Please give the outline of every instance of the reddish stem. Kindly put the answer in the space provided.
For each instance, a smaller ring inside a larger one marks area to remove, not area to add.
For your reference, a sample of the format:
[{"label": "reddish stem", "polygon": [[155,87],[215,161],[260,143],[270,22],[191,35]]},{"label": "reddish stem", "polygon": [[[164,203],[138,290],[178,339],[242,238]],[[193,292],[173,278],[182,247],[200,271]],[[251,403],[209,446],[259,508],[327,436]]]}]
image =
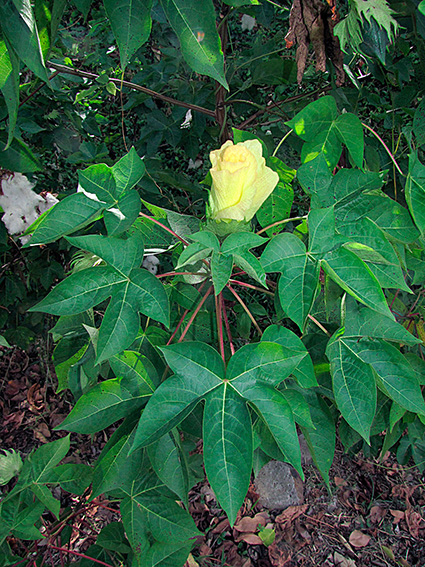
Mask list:
[{"label": "reddish stem", "polygon": [[204,296],[201,300],[191,316],[181,336],[178,341],[178,343],[182,342],[189,329],[201,308],[204,303],[211,292],[213,288],[213,286],[211,285]]},{"label": "reddish stem", "polygon": [[228,280],[234,284],[235,284],[258,291],[274,296],[274,293],[269,291],[266,289],[258,287],[248,283],[233,279]]},{"label": "reddish stem", "polygon": [[178,235],[171,229],[162,224],[162,223],[158,221],[154,218],[141,212],[139,215],[145,218],[150,220],[171,234],[176,238],[182,242],[185,246],[188,246],[188,242]]},{"label": "reddish stem", "polygon": [[222,313],[222,295],[221,293],[217,296],[215,296],[215,301],[216,313],[217,325],[219,344],[220,352],[224,363],[225,363],[224,342],[223,334]]},{"label": "reddish stem", "polygon": [[232,356],[235,354],[235,349],[233,344],[231,332],[230,327],[228,320],[227,313],[223,296],[221,295],[223,317],[227,335]]},{"label": "reddish stem", "polygon": [[235,297],[245,311],[255,327],[260,336],[262,335],[262,332],[256,320],[255,319],[247,306],[239,295],[230,285],[231,284],[227,284],[226,286],[231,292]]},{"label": "reddish stem", "polygon": [[166,273],[160,274],[155,276],[158,278],[162,278],[170,276],[187,275],[193,276],[194,275],[200,275],[205,276],[205,274],[199,274],[192,272],[173,272],[175,271]]},{"label": "reddish stem", "polygon": [[84,554],[79,553],[71,550],[67,550],[66,548],[58,547],[59,546],[50,545],[50,548],[53,549],[74,555],[94,562],[102,565],[106,567],[113,567],[113,566],[109,564],[95,558],[90,557]]}]

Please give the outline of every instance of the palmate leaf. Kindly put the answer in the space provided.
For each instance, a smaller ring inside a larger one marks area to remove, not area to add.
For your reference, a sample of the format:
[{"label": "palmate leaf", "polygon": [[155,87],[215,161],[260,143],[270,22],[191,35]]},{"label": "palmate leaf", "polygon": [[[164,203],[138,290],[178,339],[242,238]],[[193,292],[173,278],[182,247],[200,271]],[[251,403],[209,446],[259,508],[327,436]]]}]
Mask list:
[{"label": "palmate leaf", "polygon": [[301,382],[316,384],[311,376],[312,364],[306,349],[299,345],[300,341],[291,331],[284,328],[282,334],[276,326],[269,333],[269,337],[276,337],[278,341],[265,340],[242,348],[231,358],[225,375],[223,362],[217,351],[203,343],[187,342],[162,348],[168,364],[175,374],[159,386],[148,403],[140,420],[132,450],[153,443],[183,420],[201,400],[205,399],[203,432],[204,440],[204,457],[208,479],[222,506],[233,523],[247,491],[252,467],[253,444],[252,439],[252,426],[247,404],[252,405],[260,414],[272,432],[273,437],[288,459],[302,475],[299,445],[292,411],[287,399],[275,388],[291,374],[297,375]]},{"label": "palmate leaf", "polygon": [[69,315],[81,313],[110,297],[111,299],[100,327],[97,345],[97,363],[104,361],[130,346],[137,335],[139,327],[139,312],[164,324],[169,325],[169,301],[162,284],[148,271],[139,267],[143,257],[143,245],[140,235],[136,233],[126,240],[113,237],[93,236],[70,238],[71,243],[82,247],[86,250],[101,257],[109,265],[91,268],[73,274],[61,282],[38,304],[30,309],[34,311],[40,311],[57,315]]},{"label": "palmate leaf", "polygon": [[261,257],[261,263],[265,272],[280,272],[278,292],[281,305],[287,316],[291,318],[302,331],[313,303],[319,280],[319,264],[307,254],[305,246],[294,234],[284,233],[274,237],[266,247]]},{"label": "palmate leaf", "polygon": [[149,37],[152,23],[151,16],[152,0],[104,0],[104,5],[115,37],[119,48],[121,65],[123,72],[133,54],[146,42]]},{"label": "palmate leaf", "polygon": [[419,161],[417,151],[409,156],[409,170],[405,188],[407,204],[417,226],[422,234],[425,232],[425,166]]},{"label": "palmate leaf", "polygon": [[132,190],[145,173],[145,165],[134,149],[134,147],[112,167],[102,164],[93,165],[84,170],[79,171],[79,183],[78,192],[67,197],[43,214],[26,232],[33,235],[26,246],[46,244],[73,233],[99,218],[104,214],[106,227],[109,235],[118,235],[128,228],[132,224],[139,214],[141,205],[140,198],[136,191]]},{"label": "palmate leaf", "polygon": [[349,113],[338,115],[335,99],[331,96],[324,96],[313,102],[303,109],[290,121],[286,123],[290,128],[294,129],[295,133],[305,141],[301,153],[302,163],[308,162],[322,155],[331,169],[335,167],[341,155],[343,142],[345,144],[355,164],[361,168],[363,164],[364,142],[363,130],[360,120],[356,115]]},{"label": "palmate leaf", "polygon": [[224,73],[224,58],[216,26],[216,14],[212,0],[203,0],[202,4],[194,0],[161,0],[162,7],[171,26],[179,38],[183,56],[188,64],[195,72],[207,75],[216,80],[227,89],[228,85]]},{"label": "palmate leaf", "polygon": [[188,545],[190,539],[200,535],[191,516],[175,502],[163,483],[153,473],[142,473],[132,484],[121,504],[120,508],[125,530],[130,543],[137,555],[145,553],[150,546],[150,538],[153,537],[156,541],[175,545],[176,550],[180,549],[183,542]]}]

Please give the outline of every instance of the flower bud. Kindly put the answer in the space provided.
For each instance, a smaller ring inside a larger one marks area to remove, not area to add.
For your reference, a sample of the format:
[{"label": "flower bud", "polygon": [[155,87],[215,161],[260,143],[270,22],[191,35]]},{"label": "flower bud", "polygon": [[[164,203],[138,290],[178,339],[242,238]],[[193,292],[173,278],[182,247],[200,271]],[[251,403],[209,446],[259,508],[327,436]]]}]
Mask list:
[{"label": "flower bud", "polygon": [[278,174],[265,165],[265,160],[262,156],[262,144],[257,140],[249,140],[235,144],[230,141],[225,142],[220,149],[210,152],[212,184],[209,200],[209,218],[213,220],[222,220],[250,221],[264,201],[273,191],[279,180]]}]

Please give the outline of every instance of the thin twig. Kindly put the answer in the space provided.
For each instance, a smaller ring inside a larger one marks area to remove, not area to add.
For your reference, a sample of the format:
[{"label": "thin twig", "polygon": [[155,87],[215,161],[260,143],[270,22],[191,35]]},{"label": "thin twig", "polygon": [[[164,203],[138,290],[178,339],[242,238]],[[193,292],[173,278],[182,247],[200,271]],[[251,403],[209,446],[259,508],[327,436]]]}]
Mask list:
[{"label": "thin twig", "polygon": [[231,284],[227,284],[226,286],[231,292],[235,297],[247,314],[254,325],[256,329],[260,336],[262,335],[262,331],[249,309],[242,299],[238,294],[230,285]]},{"label": "thin twig", "polygon": [[309,314],[308,313],[308,318],[316,324],[326,335],[330,337],[331,335],[331,334],[317,319]]},{"label": "thin twig", "polygon": [[192,314],[183,332],[178,341],[178,343],[182,342],[189,329],[201,308],[204,303],[211,292],[213,288],[213,284],[208,289],[204,296],[201,300],[196,308]]},{"label": "thin twig", "polygon": [[[119,87],[124,86],[144,93],[150,96],[164,101],[174,105],[200,112],[214,118],[216,117],[215,112],[206,108],[193,104],[184,102],[162,94],[137,84],[127,81],[110,77],[108,77],[108,81],[114,83]],[[91,80],[96,81],[99,77],[99,75],[61,65],[48,61],[46,66],[55,69],[60,73],[64,73],[91,79]]]},{"label": "thin twig", "polygon": [[391,160],[397,169],[400,174],[404,177],[405,177],[405,175],[400,168],[398,164],[390,150],[383,140],[376,131],[366,124],[362,122],[362,125],[372,133],[381,143],[388,154]]},{"label": "thin twig", "polygon": [[275,226],[293,221],[303,220],[303,219],[307,218],[307,214],[303,216],[289,218],[278,221],[258,231],[256,234],[259,235],[266,231]]},{"label": "thin twig", "polygon": [[88,555],[82,554],[71,550],[67,550],[66,548],[57,547],[59,546],[50,545],[50,548],[56,550],[65,552],[94,562],[102,565],[106,567],[113,567],[113,566],[109,564],[95,558],[87,556]]},{"label": "thin twig", "polygon": [[235,349],[233,343],[230,327],[228,320],[227,313],[223,296],[221,295],[222,309],[224,322],[229,343],[230,349],[232,356],[235,354]]},{"label": "thin twig", "polygon": [[248,283],[233,279],[230,279],[229,282],[233,284],[235,284],[261,292],[265,293],[271,296],[274,296],[274,293],[264,288],[261,288],[257,286]]},{"label": "thin twig", "polygon": [[224,342],[223,335],[222,312],[222,303],[221,299],[222,297],[221,293],[217,296],[215,296],[216,318],[217,322],[218,338],[220,352],[224,363],[225,363]]},{"label": "thin twig", "polygon": [[188,242],[178,235],[171,229],[167,227],[160,222],[158,221],[154,218],[142,212],[138,215],[150,220],[171,234],[176,238],[182,242],[185,246],[188,246]]}]

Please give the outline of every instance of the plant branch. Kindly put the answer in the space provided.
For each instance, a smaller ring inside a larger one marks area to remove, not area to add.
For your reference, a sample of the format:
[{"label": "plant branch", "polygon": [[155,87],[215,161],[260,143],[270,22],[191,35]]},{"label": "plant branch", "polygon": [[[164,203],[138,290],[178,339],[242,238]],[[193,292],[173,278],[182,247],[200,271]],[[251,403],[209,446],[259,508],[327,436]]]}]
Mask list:
[{"label": "plant branch", "polygon": [[265,293],[271,296],[274,296],[274,293],[264,288],[261,288],[248,283],[233,279],[228,280],[233,284],[235,284],[261,292]]},{"label": "plant branch", "polygon": [[235,354],[235,349],[233,343],[230,327],[228,320],[227,313],[223,296],[221,294],[222,307],[223,317],[227,335],[232,356]]},{"label": "plant branch", "polygon": [[142,212],[138,214],[144,218],[151,220],[151,221],[159,226],[163,229],[171,234],[176,238],[182,242],[185,246],[188,246],[188,242],[178,235],[171,229],[165,226],[165,225],[158,221],[154,218]]},{"label": "plant branch", "polygon": [[266,231],[275,226],[293,221],[303,220],[303,219],[307,218],[307,214],[303,216],[289,218],[282,220],[276,222],[258,231],[256,234],[259,235]]},{"label": "plant branch", "polygon": [[[175,105],[205,114],[215,119],[216,115],[214,111],[194,104],[184,102],[162,94],[145,87],[136,84],[129,81],[108,77],[108,81],[113,83],[119,87],[124,86],[137,91],[142,92],[150,96]],[[96,81],[99,77],[97,74],[88,72],[47,61],[47,67],[55,69],[60,73],[69,74],[86,78]]]},{"label": "plant branch", "polygon": [[398,171],[403,177],[405,177],[404,173],[403,173],[393,155],[388,147],[384,141],[379,135],[376,131],[366,124],[362,122],[362,125],[372,133],[381,143],[388,154],[391,160]]},{"label": "plant branch", "polygon": [[230,285],[231,284],[227,284],[226,286],[231,292],[235,297],[245,311],[255,327],[260,336],[262,335],[262,332],[260,327],[247,306],[242,299],[238,294]]},{"label": "plant branch", "polygon": [[331,334],[317,319],[309,314],[308,313],[308,318],[316,324],[326,335],[330,337],[331,335]]},{"label": "plant branch", "polygon": [[218,337],[220,353],[224,363],[225,363],[224,343],[223,334],[222,311],[222,295],[221,293],[217,296],[215,296],[215,300],[216,314],[217,325]]},{"label": "plant branch", "polygon": [[113,567],[113,566],[109,564],[95,558],[87,556],[87,555],[70,550],[60,547],[54,545],[50,545],[50,548],[53,549],[63,552],[67,553],[86,559],[102,565],[106,567]]},{"label": "plant branch", "polygon": [[178,341],[178,343],[182,342],[189,329],[201,308],[204,303],[211,292],[213,288],[212,284],[208,289],[204,296],[201,300],[196,308],[192,314],[181,336]]}]

